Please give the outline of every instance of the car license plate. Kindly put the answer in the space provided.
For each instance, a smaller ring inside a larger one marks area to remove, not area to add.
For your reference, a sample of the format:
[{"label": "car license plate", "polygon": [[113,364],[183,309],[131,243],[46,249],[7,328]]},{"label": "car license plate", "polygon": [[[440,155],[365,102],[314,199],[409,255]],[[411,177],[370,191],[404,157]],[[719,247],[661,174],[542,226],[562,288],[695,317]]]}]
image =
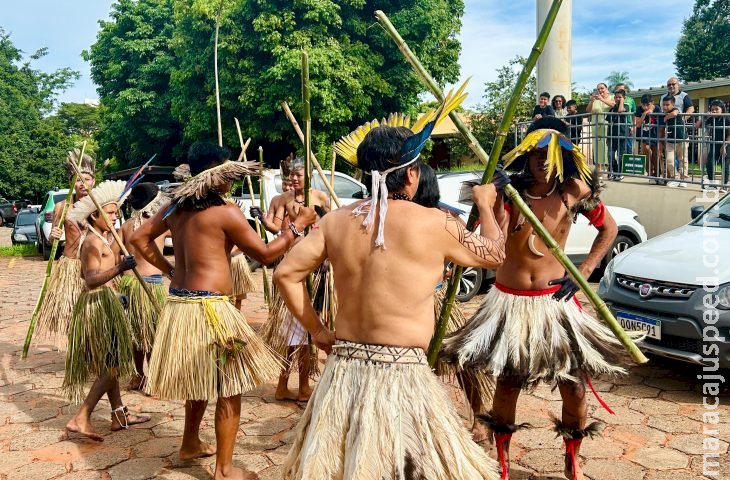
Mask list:
[{"label": "car license plate", "polygon": [[661,340],[661,320],[654,319],[639,315],[618,311],[616,316],[622,328],[628,331],[637,330],[645,332],[648,338],[651,338]]}]

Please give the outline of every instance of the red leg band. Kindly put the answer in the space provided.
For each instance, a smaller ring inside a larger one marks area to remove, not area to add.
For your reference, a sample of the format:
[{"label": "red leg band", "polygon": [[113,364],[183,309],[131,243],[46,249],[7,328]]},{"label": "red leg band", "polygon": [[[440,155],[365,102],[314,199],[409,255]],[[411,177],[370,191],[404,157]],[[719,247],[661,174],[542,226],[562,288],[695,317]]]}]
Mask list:
[{"label": "red leg band", "polygon": [[566,454],[570,456],[573,480],[576,480],[577,476],[576,472],[577,470],[577,461],[576,448],[580,446],[582,439],[564,439],[566,447]]},{"label": "red leg band", "polygon": [[511,433],[495,433],[495,439],[498,457],[501,469],[501,475],[500,479],[504,480],[508,479],[509,468],[507,454],[505,447],[509,448],[509,443],[511,439],[512,435]]}]

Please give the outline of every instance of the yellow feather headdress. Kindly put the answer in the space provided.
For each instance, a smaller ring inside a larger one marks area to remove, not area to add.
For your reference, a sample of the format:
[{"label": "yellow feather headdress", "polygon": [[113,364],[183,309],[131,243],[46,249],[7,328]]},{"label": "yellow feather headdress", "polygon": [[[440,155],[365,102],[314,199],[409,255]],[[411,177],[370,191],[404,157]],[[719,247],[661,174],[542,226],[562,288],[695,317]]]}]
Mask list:
[{"label": "yellow feather headdress", "polygon": [[[520,159],[526,160],[528,152],[547,147],[547,154],[545,162],[547,179],[551,177],[554,172],[559,181],[563,182],[565,177],[571,177],[578,175],[585,183],[590,184],[592,176],[592,171],[579,147],[575,145],[563,134],[556,130],[544,128],[535,130],[527,134],[520,144],[502,157],[505,169]],[[574,166],[565,163],[564,155],[569,158]]]}]

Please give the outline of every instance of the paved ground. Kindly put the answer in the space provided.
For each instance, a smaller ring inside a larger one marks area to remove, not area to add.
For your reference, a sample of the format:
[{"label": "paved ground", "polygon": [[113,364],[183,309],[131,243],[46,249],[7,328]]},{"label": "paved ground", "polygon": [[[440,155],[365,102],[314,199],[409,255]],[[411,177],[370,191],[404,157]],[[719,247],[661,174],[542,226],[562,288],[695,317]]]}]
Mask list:
[{"label": "paved ground", "polygon": [[[19,357],[28,322],[42,279],[45,264],[37,258],[0,258],[0,447],[0,479],[178,479],[209,478],[213,461],[180,462],[177,456],[184,414],[181,402],[163,402],[134,393],[124,394],[124,401],[134,411],[150,412],[153,420],[143,427],[111,434],[109,430],[110,409],[104,400],[94,414],[97,430],[106,436],[102,444],[68,436],[63,427],[76,407],[65,402],[59,391],[63,375],[63,354],[47,343],[37,342],[26,361]],[[589,399],[589,415],[607,423],[603,438],[584,442],[585,472],[592,480],[702,480],[702,397],[694,368],[658,361],[649,366],[633,368],[630,376],[619,381],[595,380],[595,385],[617,414],[610,416],[598,406],[594,398]],[[279,479],[281,465],[302,409],[294,403],[278,403],[273,400],[273,384],[248,393],[244,399],[235,462],[258,472],[263,479]],[[549,413],[560,414],[559,396],[544,386],[520,398],[518,422],[531,422],[536,428],[514,436],[512,452],[514,479],[560,479],[562,443],[550,430]],[[720,435],[724,458],[720,478],[730,478],[730,463],[726,460],[730,438],[730,410],[726,391],[722,399]],[[252,323],[260,323],[265,316],[262,295],[252,295],[245,312]],[[203,438],[213,442],[213,412],[210,408],[203,424]],[[467,414],[456,389],[450,386],[461,412]],[[472,312],[479,303],[477,298],[465,307]]]}]

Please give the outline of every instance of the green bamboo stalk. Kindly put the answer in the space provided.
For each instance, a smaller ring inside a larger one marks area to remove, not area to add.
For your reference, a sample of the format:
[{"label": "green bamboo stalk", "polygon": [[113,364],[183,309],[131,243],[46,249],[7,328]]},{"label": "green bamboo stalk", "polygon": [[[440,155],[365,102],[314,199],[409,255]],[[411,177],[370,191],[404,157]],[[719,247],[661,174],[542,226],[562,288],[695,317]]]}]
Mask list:
[{"label": "green bamboo stalk", "polygon": [[221,113],[220,90],[219,81],[218,58],[219,31],[220,25],[220,19],[225,0],[221,0],[217,14],[216,19],[214,49],[214,69],[215,83],[216,105],[217,116],[218,136],[218,143],[221,148],[223,146],[222,127]]},{"label": "green bamboo stalk", "polygon": [[[51,248],[50,257],[47,263],[46,271],[41,291],[39,295],[31,317],[21,356],[21,360],[27,358],[28,352],[37,323],[37,317],[46,295],[48,285],[52,272],[52,268],[55,258],[59,242],[59,239],[55,239],[52,244]],[[69,191],[66,197],[64,206],[60,215],[58,225],[62,228],[71,205],[78,175],[77,170],[72,177],[69,187]],[[85,140],[82,144],[78,167],[81,168],[87,142]]]},{"label": "green bamboo stalk", "polygon": [[[266,212],[265,190],[264,173],[263,146],[259,146],[258,150],[259,156],[259,166],[260,170],[259,185],[259,205],[262,212]],[[267,305],[271,306],[271,293],[269,281],[268,268],[264,265],[262,265],[262,271],[264,287],[264,294]],[[256,224],[260,234],[264,242],[268,243],[265,227],[257,219]],[[252,204],[254,202],[252,185],[251,185],[249,176],[249,186]]]},{"label": "green bamboo stalk", "polygon": [[[488,158],[478,142],[455,113],[451,111],[450,116],[476,156],[487,165],[481,183],[489,182],[495,170],[521,94],[534,68],[547,40],[563,0],[554,0],[526,63],[518,79],[497,133],[491,154]],[[648,361],[612,315],[610,311],[590,287],[564,253],[557,246],[557,251],[551,251],[576,281],[601,316],[637,363],[644,363]],[[429,363],[433,366],[437,359],[463,271],[463,267],[456,267],[448,286],[446,296],[428,352]],[[382,11],[377,11],[375,16],[397,45],[406,59],[412,66],[421,80],[439,100],[443,101],[444,96],[436,83],[413,53]],[[527,205],[520,199],[515,205],[532,225],[534,230],[548,246],[557,244],[542,226]],[[467,228],[473,230],[479,215],[478,209],[475,205],[470,212]],[[509,186],[504,190],[508,196],[519,196],[513,187]]]},{"label": "green bamboo stalk", "polygon": [[302,75],[303,121],[304,119],[304,140],[305,156],[304,160],[305,170],[304,193],[304,205],[307,207],[311,206],[311,156],[312,152],[311,147],[311,95],[309,79],[309,73],[308,56],[306,51],[302,51],[301,61]]}]

